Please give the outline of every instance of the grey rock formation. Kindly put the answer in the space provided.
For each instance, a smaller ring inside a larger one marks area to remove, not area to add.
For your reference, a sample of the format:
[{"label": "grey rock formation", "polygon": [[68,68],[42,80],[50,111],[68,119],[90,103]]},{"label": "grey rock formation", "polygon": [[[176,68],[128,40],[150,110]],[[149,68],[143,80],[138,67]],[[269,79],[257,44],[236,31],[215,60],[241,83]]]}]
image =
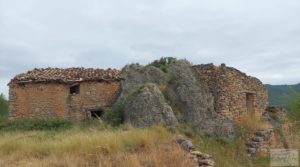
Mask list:
[{"label": "grey rock formation", "polygon": [[177,126],[178,122],[174,114],[172,109],[166,102],[163,95],[155,84],[148,83],[141,87],[135,92],[128,97],[124,107],[124,115],[125,115],[124,119],[125,123],[129,123],[134,126],[139,127],[143,127],[162,124],[162,125],[173,126]]},{"label": "grey rock formation", "polygon": [[204,134],[221,136],[226,135],[230,135],[234,133],[234,125],[231,121],[226,118],[219,115],[214,111],[214,100],[212,95],[210,92],[206,82],[202,81],[199,77],[193,70],[188,62],[184,60],[179,60],[181,61],[176,61],[170,64],[170,71],[173,77],[169,85],[167,92],[168,99],[174,104],[177,105],[184,121],[191,125],[199,131],[204,133]]},{"label": "grey rock formation", "polygon": [[[121,75],[124,79],[122,82],[122,92],[120,98],[121,99],[125,100],[125,107],[124,112],[125,118],[125,123],[130,123],[135,126],[143,127],[158,124],[164,124],[172,126],[178,124],[178,121],[187,123],[200,132],[210,135],[219,136],[228,136],[233,134],[234,130],[234,124],[225,117],[223,117],[216,113],[214,107],[214,100],[206,82],[200,79],[199,74],[194,71],[195,70],[186,60],[180,60],[176,61],[173,61],[168,64],[167,74],[160,69],[152,66],[143,66],[135,64],[125,66],[122,70]],[[169,103],[176,107],[172,109],[168,104]]]},{"label": "grey rock formation", "polygon": [[139,88],[146,83],[153,83],[158,85],[165,84],[166,84],[167,80],[167,76],[164,72],[157,68],[152,66],[146,66],[146,67],[136,64],[132,64],[124,67],[121,72],[121,76],[125,79],[121,82],[122,91],[121,98],[130,94],[137,90]]},{"label": "grey rock formation", "polygon": [[183,141],[181,144],[182,149],[184,149],[186,151],[194,150],[195,148],[193,144],[190,140],[185,140],[187,141]]}]

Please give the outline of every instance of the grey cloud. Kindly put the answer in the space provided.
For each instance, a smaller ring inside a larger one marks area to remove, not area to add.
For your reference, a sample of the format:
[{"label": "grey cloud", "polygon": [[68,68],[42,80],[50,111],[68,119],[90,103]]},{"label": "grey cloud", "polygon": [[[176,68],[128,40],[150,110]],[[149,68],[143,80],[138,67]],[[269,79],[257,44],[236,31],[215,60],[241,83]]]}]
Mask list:
[{"label": "grey cloud", "polygon": [[194,64],[201,63],[225,63],[229,66],[233,66],[251,75],[256,76],[264,82],[276,84],[285,83],[295,83],[300,81],[299,71],[300,41],[300,1],[296,0],[283,1],[279,0],[248,0],[242,1],[230,0],[226,1],[222,0],[193,0],[189,1],[175,0],[133,0],[129,1],[105,0],[67,0],[63,1],[57,0],[48,1],[32,0],[27,1],[17,0],[0,0],[0,91],[7,94],[6,83],[16,74],[37,67],[46,67],[50,66],[61,67],[79,66],[104,68],[111,67],[121,68],[125,64],[136,62],[144,64],[163,56],[174,56],[191,60]]}]

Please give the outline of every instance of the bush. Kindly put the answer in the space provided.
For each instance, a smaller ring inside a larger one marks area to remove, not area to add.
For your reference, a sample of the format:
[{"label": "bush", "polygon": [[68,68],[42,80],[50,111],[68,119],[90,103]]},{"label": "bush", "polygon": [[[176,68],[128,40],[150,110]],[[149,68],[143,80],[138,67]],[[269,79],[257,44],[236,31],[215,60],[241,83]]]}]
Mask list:
[{"label": "bush", "polygon": [[22,131],[23,130],[27,131],[32,130],[58,130],[71,128],[73,123],[71,121],[65,120],[54,119],[50,120],[38,119],[25,119],[23,120],[9,120],[0,122],[0,130],[5,131],[14,131],[18,130]]},{"label": "bush", "polygon": [[3,94],[1,94],[0,97],[0,117],[7,117],[8,113],[8,102]]},{"label": "bush", "polygon": [[124,116],[123,111],[124,105],[124,101],[120,101],[116,103],[111,107],[109,108],[106,108],[104,111],[103,119],[109,123],[110,124],[114,126],[121,125],[119,124],[123,123],[123,118]]},{"label": "bush", "polygon": [[168,65],[172,62],[176,60],[176,58],[170,57],[163,57],[158,60],[156,60],[149,64],[150,66],[154,66],[160,69],[164,72],[167,73],[168,71]]}]

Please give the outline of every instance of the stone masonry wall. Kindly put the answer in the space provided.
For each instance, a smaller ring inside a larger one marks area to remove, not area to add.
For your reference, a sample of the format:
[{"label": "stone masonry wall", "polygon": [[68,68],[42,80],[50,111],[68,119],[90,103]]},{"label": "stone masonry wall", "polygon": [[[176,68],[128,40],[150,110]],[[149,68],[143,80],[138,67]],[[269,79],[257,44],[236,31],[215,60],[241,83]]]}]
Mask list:
[{"label": "stone masonry wall", "polygon": [[212,64],[206,64],[194,66],[195,70],[199,73],[199,77],[206,80],[212,93],[214,97],[214,103],[215,111],[232,119],[238,121],[240,121],[242,117],[244,117],[250,114],[247,110],[246,98],[246,94],[249,93],[254,96],[254,113],[251,113],[256,116],[261,116],[264,112],[268,104],[268,100],[267,91],[262,82],[255,78],[247,75],[231,67],[227,67],[223,64],[220,66],[215,66]]},{"label": "stone masonry wall", "polygon": [[80,92],[77,94],[70,94],[70,85],[66,84],[52,83],[38,83],[16,84],[10,84],[9,97],[10,102],[9,115],[10,119],[29,118],[62,118],[74,120],[79,120],[86,119],[89,113],[87,111],[104,107],[109,106],[115,101],[119,94],[120,90],[120,81],[116,81],[112,82],[88,82],[78,83],[80,86]]}]

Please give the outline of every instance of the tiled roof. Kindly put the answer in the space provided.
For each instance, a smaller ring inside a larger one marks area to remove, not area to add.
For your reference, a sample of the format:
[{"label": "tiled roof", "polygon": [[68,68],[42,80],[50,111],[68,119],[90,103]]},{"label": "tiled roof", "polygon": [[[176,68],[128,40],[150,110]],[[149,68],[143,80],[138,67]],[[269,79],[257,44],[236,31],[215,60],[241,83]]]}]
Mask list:
[{"label": "tiled roof", "polygon": [[70,83],[74,82],[93,81],[110,81],[119,80],[121,79],[119,70],[113,69],[106,69],[108,70],[89,68],[64,68],[66,69],[58,68],[43,68],[39,69],[34,69],[25,73],[19,74],[14,77],[10,82],[9,84],[18,83],[30,83],[51,82]]}]

